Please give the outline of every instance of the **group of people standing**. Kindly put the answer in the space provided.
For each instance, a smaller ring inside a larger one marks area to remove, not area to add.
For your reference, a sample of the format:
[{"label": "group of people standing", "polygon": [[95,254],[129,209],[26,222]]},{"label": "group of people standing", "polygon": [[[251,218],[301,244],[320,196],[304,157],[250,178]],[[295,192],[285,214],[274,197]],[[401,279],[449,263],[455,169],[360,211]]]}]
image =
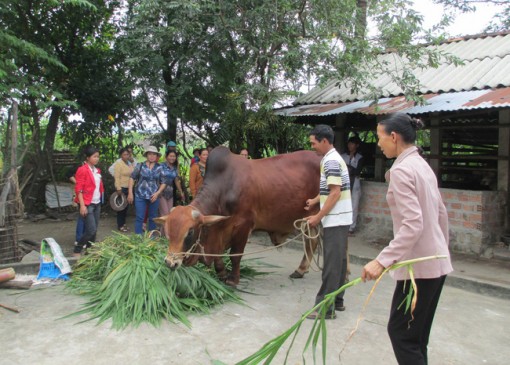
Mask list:
[{"label": "group of people standing", "polygon": [[[168,214],[174,205],[175,188],[181,199],[185,199],[180,177],[178,157],[175,142],[168,142],[165,157],[163,162],[159,161],[162,155],[155,146],[148,146],[144,151],[145,161],[137,163],[130,147],[122,148],[119,152],[119,157],[111,167],[109,171],[113,176],[117,196],[126,200],[127,204],[123,204],[121,209],[117,210],[117,228],[122,232],[129,232],[126,220],[129,205],[135,205],[135,217],[134,232],[141,235],[145,230],[152,231],[157,229],[154,218]],[[79,204],[79,212],[74,249],[74,256],[79,257],[95,241],[101,209],[101,204],[104,200],[104,186],[101,171],[97,166],[100,156],[99,149],[89,146],[84,149],[85,161],[69,179],[75,184],[75,202]],[[191,167],[198,172],[189,175],[193,178],[192,194],[196,194],[202,184],[208,152],[206,148],[200,152],[200,160]]]},{"label": "group of people standing", "polygon": [[[427,350],[431,327],[446,276],[453,270],[449,253],[448,215],[440,194],[436,176],[415,145],[417,130],[423,127],[423,123],[405,114],[397,113],[379,122],[377,126],[378,145],[386,157],[395,160],[385,178],[389,182],[387,200],[393,222],[394,237],[375,259],[364,266],[361,273],[362,281],[377,280],[385,269],[398,262],[427,256],[444,255],[446,259],[423,261],[414,265],[413,269],[418,297],[413,314],[402,304],[406,299],[407,292],[411,286],[409,274],[405,268],[390,272],[396,282],[387,329],[398,364],[426,365],[428,361]],[[319,213],[306,217],[311,226],[323,225],[323,257],[322,284],[314,301],[317,305],[326,295],[343,286],[346,280],[347,248],[348,232],[352,229],[354,206],[351,196],[355,188],[350,177],[358,165],[352,144],[358,144],[358,140],[349,140],[349,155],[340,156],[333,145],[334,135],[332,128],[326,125],[317,125],[310,133],[310,144],[318,154],[324,156],[320,165],[320,194],[307,200],[305,209],[309,210],[312,206],[320,204]],[[326,310],[326,319],[336,319],[335,311],[345,311],[343,291],[336,299],[334,305]],[[307,317],[315,320],[321,314],[314,312]]]}]

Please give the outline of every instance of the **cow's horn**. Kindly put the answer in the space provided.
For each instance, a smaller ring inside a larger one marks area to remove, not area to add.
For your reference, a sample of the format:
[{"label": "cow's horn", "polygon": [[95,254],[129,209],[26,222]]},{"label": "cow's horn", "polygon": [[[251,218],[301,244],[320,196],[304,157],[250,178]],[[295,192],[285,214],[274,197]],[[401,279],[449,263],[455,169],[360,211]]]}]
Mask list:
[{"label": "cow's horn", "polygon": [[193,220],[198,220],[200,218],[201,214],[200,212],[194,209],[192,211],[192,215],[191,213]]}]

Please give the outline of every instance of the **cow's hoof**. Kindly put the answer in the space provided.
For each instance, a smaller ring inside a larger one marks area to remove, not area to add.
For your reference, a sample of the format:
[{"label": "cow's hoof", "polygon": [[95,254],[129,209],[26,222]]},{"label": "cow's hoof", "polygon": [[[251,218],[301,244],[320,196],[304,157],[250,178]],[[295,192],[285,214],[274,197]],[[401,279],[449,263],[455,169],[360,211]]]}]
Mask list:
[{"label": "cow's hoof", "polygon": [[296,270],[297,271],[294,271],[291,275],[290,273],[289,277],[295,279],[300,279],[304,277],[305,273],[301,273]]},{"label": "cow's hoof", "polygon": [[234,288],[237,287],[239,281],[232,278],[228,278],[225,280],[225,284],[229,286],[234,287]]},{"label": "cow's hoof", "polygon": [[227,281],[228,275],[226,271],[224,272],[217,273],[217,276],[220,281],[224,281],[225,282]]}]

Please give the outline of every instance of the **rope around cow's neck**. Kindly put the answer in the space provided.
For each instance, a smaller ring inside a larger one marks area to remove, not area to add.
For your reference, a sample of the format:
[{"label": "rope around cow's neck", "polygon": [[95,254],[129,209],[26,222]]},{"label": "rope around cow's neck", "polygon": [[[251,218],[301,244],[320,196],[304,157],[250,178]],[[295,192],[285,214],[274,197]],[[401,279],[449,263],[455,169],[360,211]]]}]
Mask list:
[{"label": "rope around cow's neck", "polygon": [[[190,256],[215,257],[227,257],[246,256],[256,254],[281,248],[286,245],[294,241],[297,241],[298,237],[301,236],[301,240],[307,261],[316,265],[318,269],[312,268],[315,271],[323,270],[320,264],[319,256],[322,251],[321,231],[319,227],[316,231],[316,235],[312,233],[313,228],[309,224],[308,220],[304,219],[299,219],[294,222],[294,227],[301,232],[294,237],[288,239],[279,245],[255,251],[245,253],[229,254],[226,253],[222,254],[206,254],[204,248],[200,242],[201,230],[200,228],[199,235],[196,242],[183,254],[186,259]],[[311,246],[313,239],[318,239],[317,250],[316,248],[317,255],[312,254],[311,259],[308,255],[306,248],[307,248],[307,244]],[[192,252],[198,248],[201,252]]]}]

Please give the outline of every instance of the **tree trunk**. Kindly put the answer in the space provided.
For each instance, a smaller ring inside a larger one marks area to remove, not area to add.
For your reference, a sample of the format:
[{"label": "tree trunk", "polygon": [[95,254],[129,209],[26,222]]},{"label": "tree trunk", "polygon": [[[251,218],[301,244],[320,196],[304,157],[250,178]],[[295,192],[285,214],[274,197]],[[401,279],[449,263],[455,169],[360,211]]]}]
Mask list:
[{"label": "tree trunk", "polygon": [[7,156],[9,156],[10,140],[9,136],[11,135],[11,127],[12,123],[11,122],[12,118],[11,109],[9,109],[8,112],[6,130],[5,129],[4,145],[0,148],[2,148],[2,154],[4,157],[3,171],[0,175],[0,179],[6,176],[8,171],[9,171],[10,166],[7,165]]},{"label": "tree trunk", "polygon": [[[24,171],[33,171],[33,177],[27,186],[27,190],[23,198],[23,203],[28,213],[35,213],[44,211],[44,205],[37,204],[45,201],[45,188],[46,184],[50,179],[48,153],[46,153],[48,147],[53,154],[54,141],[58,124],[58,118],[62,110],[52,110],[48,127],[48,135],[45,139],[45,146],[41,150],[41,137],[40,128],[39,111],[35,100],[30,100],[31,114],[33,122],[33,131],[34,153],[32,156],[28,156],[23,162]],[[51,123],[56,123],[56,125],[50,127]]]},{"label": "tree trunk", "polygon": [[46,153],[41,158],[47,158],[49,164],[52,159],[54,148],[56,133],[58,129],[59,120],[62,113],[62,107],[52,107],[51,115],[50,116],[48,126],[47,125],[45,140],[43,149]]},{"label": "tree trunk", "polygon": [[355,38],[362,39],[366,38],[365,37],[367,25],[367,0],[357,0],[356,18],[355,31]]},{"label": "tree trunk", "polygon": [[[115,122],[117,126],[118,133],[117,138],[117,145],[120,148],[124,147],[123,144],[124,133],[123,132],[121,119],[119,118],[118,117],[115,121]],[[116,152],[115,158],[118,155],[119,151],[118,149]]]},{"label": "tree trunk", "polygon": [[172,68],[169,66],[163,69],[163,78],[166,86],[165,97],[165,103],[167,115],[166,116],[167,124],[166,129],[167,127],[167,133],[169,140],[176,141],[177,129],[177,121],[176,116],[173,115],[173,104],[171,99],[172,97],[171,93],[167,91],[171,89],[173,82]]},{"label": "tree trunk", "polygon": [[171,112],[172,108],[171,103],[168,97],[167,98],[167,132],[169,140],[176,141],[177,129],[177,118],[173,116]]}]

